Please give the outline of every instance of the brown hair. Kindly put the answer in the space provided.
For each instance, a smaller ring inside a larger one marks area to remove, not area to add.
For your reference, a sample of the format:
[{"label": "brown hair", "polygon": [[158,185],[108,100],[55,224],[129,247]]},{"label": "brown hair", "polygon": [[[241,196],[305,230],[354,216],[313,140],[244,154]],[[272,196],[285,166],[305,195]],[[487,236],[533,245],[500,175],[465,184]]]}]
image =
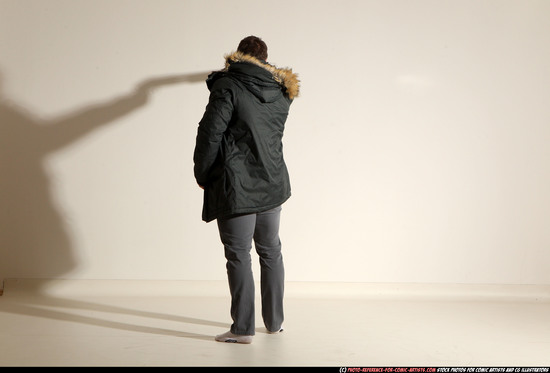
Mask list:
[{"label": "brown hair", "polygon": [[266,43],[258,37],[254,36],[248,36],[240,41],[238,48],[238,51],[243,53],[254,57],[260,59],[258,60],[266,61],[268,56]]}]

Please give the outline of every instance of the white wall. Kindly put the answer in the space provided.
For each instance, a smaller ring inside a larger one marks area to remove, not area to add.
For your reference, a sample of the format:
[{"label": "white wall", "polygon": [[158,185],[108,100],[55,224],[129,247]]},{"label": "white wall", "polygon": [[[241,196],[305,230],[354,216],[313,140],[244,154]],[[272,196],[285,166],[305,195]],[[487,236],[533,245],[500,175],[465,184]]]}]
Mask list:
[{"label": "white wall", "polygon": [[[207,73],[223,66],[223,55],[235,49],[240,39],[253,33],[268,42],[271,63],[292,67],[302,78],[302,95],[292,106],[285,137],[286,156],[293,183],[293,196],[283,209],[282,236],[288,281],[316,281],[550,284],[550,149],[550,1],[464,0],[283,1],[232,0],[0,0],[0,68],[2,100],[0,108],[0,245],[0,278],[149,279],[225,280],[223,252],[215,223],[205,224],[200,219],[202,195],[192,176],[192,155],[197,125],[209,97],[203,80]],[[134,89],[146,82],[157,86],[146,102]]]}]

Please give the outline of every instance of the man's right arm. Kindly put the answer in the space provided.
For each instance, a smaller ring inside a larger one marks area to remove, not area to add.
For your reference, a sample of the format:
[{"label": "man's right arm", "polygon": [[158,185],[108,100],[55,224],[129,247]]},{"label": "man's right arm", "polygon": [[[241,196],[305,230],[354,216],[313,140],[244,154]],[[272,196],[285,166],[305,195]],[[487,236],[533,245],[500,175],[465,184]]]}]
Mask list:
[{"label": "man's right arm", "polygon": [[214,87],[210,95],[209,101],[202,119],[199,123],[196,140],[196,144],[193,157],[194,163],[194,173],[197,183],[203,188],[209,183],[209,173],[217,157],[222,139],[233,114],[233,95],[230,89],[226,88],[218,88]]}]

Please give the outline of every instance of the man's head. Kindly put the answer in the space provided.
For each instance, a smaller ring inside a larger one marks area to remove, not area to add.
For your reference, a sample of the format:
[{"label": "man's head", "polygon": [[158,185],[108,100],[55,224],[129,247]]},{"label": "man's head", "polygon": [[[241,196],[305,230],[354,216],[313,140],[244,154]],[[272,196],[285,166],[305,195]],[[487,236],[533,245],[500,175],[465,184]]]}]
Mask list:
[{"label": "man's head", "polygon": [[242,53],[252,56],[262,61],[266,61],[268,56],[267,46],[265,42],[262,41],[259,37],[253,36],[249,36],[240,41],[240,42],[237,50]]}]

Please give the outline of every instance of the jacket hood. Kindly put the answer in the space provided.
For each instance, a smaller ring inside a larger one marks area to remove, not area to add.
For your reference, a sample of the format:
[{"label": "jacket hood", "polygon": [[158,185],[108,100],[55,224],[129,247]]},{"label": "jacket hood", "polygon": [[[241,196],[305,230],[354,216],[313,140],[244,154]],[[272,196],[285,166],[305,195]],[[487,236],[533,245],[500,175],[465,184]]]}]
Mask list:
[{"label": "jacket hood", "polygon": [[270,102],[276,100],[281,94],[281,87],[283,87],[286,94],[291,100],[299,96],[300,82],[297,75],[289,68],[279,68],[273,65],[269,64],[254,57],[240,52],[233,52],[225,56],[225,67],[220,71],[215,72],[210,75],[207,81],[209,89],[217,78],[228,75],[236,75],[239,80],[244,83],[249,90],[264,102]]}]

